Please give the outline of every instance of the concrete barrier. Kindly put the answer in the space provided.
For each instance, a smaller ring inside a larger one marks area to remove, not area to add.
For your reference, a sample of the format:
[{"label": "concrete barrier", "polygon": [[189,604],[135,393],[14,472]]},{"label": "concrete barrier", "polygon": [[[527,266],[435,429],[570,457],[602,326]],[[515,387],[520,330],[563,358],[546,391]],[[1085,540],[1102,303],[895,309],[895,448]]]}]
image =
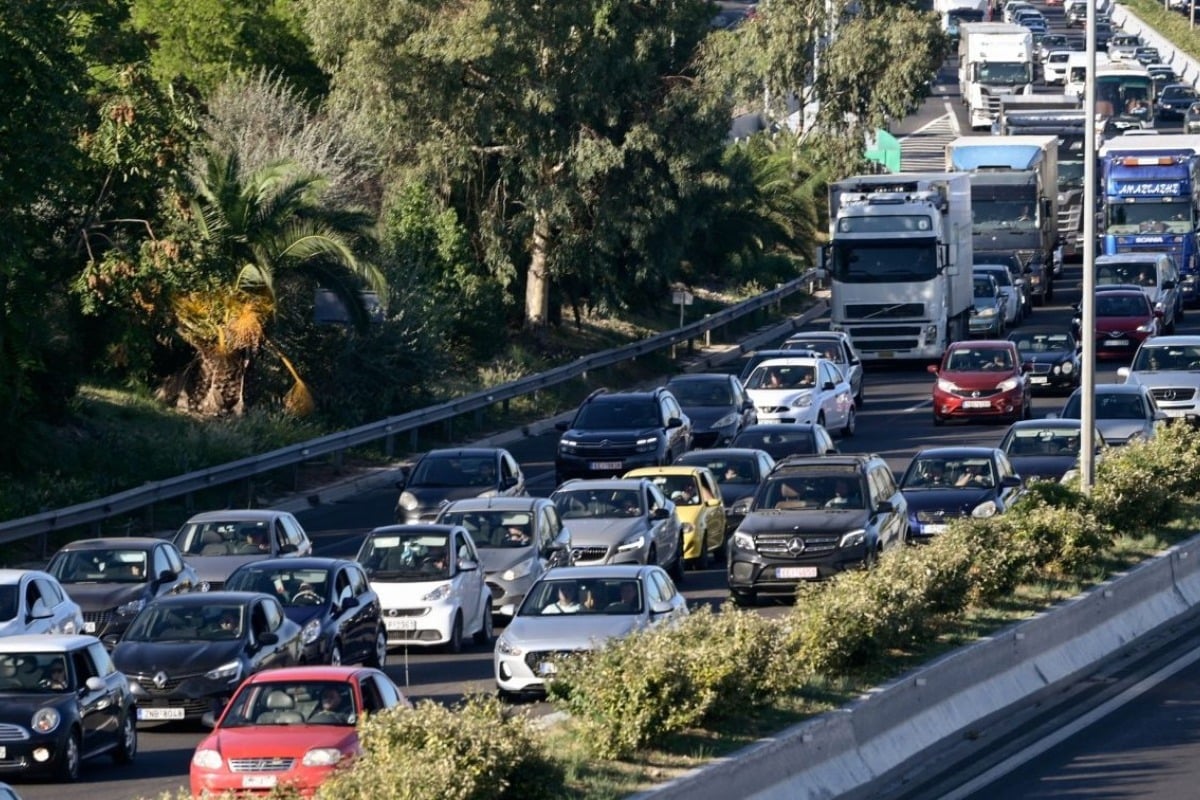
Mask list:
[{"label": "concrete barrier", "polygon": [[975,644],[946,655],[871,692],[846,707],[792,727],[733,756],[716,761],[636,797],[642,800],[723,800],[734,797],[774,800],[801,798],[822,800],[858,791],[983,723],[1021,704],[1065,687],[1132,643],[1200,605],[1200,535],[1071,600]]},{"label": "concrete barrier", "polygon": [[1138,17],[1124,5],[1112,3],[1110,15],[1114,23],[1126,32],[1140,36],[1148,46],[1156,47],[1163,62],[1173,67],[1183,81],[1196,88],[1200,80],[1200,62],[1183,52],[1176,49],[1172,42],[1164,37]]}]

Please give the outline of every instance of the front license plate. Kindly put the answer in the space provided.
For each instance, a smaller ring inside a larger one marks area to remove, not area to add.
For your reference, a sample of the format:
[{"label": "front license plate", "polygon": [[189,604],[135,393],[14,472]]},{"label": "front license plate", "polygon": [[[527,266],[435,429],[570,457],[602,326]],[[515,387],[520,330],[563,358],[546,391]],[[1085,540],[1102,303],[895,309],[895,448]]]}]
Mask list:
[{"label": "front license plate", "polygon": [[816,567],[810,566],[808,567],[782,567],[776,568],[776,577],[782,579],[810,579],[818,577],[818,571]]},{"label": "front license plate", "polygon": [[185,709],[181,708],[147,708],[139,707],[137,710],[137,719],[147,721],[180,720],[185,719]]},{"label": "front license plate", "polygon": [[1031,376],[1029,381],[1033,384],[1044,384],[1048,383],[1048,378],[1044,376]]},{"label": "front license plate", "polygon": [[880,358],[894,358],[894,351],[878,351],[877,356]]},{"label": "front license plate", "polygon": [[622,470],[623,466],[622,462],[590,462],[590,469],[597,471],[607,471],[611,470],[616,471]]},{"label": "front license plate", "polygon": [[1113,347],[1121,347],[1129,345],[1129,340],[1125,339],[1110,339],[1104,341],[1104,346]]},{"label": "front license plate", "polygon": [[84,632],[90,634],[96,632],[96,622],[92,621],[85,621],[84,626]]},{"label": "front license plate", "polygon": [[541,662],[539,665],[539,674],[544,675],[542,676],[556,674],[557,670],[555,664],[551,662]]},{"label": "front license plate", "polygon": [[947,528],[947,524],[924,524],[921,530],[925,533],[943,533]]},{"label": "front license plate", "polygon": [[276,786],[277,782],[277,776],[273,775],[247,775],[242,777],[242,788],[272,788]]},{"label": "front license plate", "polygon": [[417,620],[413,618],[385,618],[385,628],[390,631],[414,631],[418,629]]},{"label": "front license plate", "polygon": [[987,400],[966,400],[962,403],[964,408],[990,408],[991,402]]}]

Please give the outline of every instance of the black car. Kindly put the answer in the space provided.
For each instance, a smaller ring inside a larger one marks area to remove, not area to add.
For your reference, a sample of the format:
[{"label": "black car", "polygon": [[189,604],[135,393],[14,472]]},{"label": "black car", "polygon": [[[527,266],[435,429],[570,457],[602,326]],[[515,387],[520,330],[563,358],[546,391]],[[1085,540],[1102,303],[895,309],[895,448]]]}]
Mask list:
[{"label": "black car", "polygon": [[162,539],[147,537],[81,539],[65,545],[50,560],[46,570],[56,577],[83,612],[85,633],[98,636],[110,649],[146,604],[159,596],[207,589],[195,569],[186,563],[173,543]]},{"label": "black car", "polygon": [[813,423],[760,423],[747,428],[733,440],[731,447],[763,450],[776,460],[792,455],[821,455],[839,452],[829,431],[821,425]]},{"label": "black car", "polygon": [[382,667],[386,660],[387,638],[382,617],[380,599],[370,586],[361,566],[355,561],[332,558],[313,557],[298,559],[276,559],[256,562],[239,567],[230,577],[225,587],[229,591],[258,592],[276,595],[288,618],[301,627],[304,646],[302,663],[336,665],[358,663],[371,667]]},{"label": "black car", "polygon": [[754,403],[747,395],[740,381],[732,375],[719,373],[703,373],[674,376],[666,383],[666,388],[672,392],[692,424],[692,446],[707,448],[727,445],[743,428],[756,422],[757,418]]},{"label": "black car", "polygon": [[1008,338],[1016,344],[1033,394],[1068,394],[1081,384],[1080,344],[1071,332],[1054,328],[1025,328],[1011,334]]},{"label": "black car", "polygon": [[1144,66],[1161,63],[1161,56],[1157,48],[1148,46],[1137,47],[1134,57],[1136,61]]},{"label": "black car", "polygon": [[431,450],[425,454],[410,468],[406,468],[397,486],[400,491],[395,510],[395,521],[400,524],[413,524],[434,521],[442,505],[453,500],[481,496],[522,496],[527,494],[524,475],[516,459],[507,449],[478,447]]},{"label": "black car", "polygon": [[649,391],[610,393],[603,389],[595,391],[583,401],[570,423],[560,421],[555,427],[562,432],[556,453],[555,468],[557,486],[572,478],[598,478],[619,476],[637,467],[668,465],[692,447],[692,424],[674,394],[663,386]]},{"label": "black car", "polygon": [[[1024,481],[1039,480],[1061,481],[1068,473],[1077,468],[1080,453],[1081,435],[1081,424],[1079,420],[1069,419],[1034,419],[1018,421],[1009,428],[1000,444],[1000,449],[1004,451],[1013,467],[1021,476]],[[1106,446],[1102,435],[1098,429],[1094,434],[1097,451]]]},{"label": "black car", "polygon": [[0,760],[0,774],[38,775],[63,781],[77,781],[82,760],[107,753],[118,765],[134,761],[138,745],[135,715],[135,699],[126,676],[117,670],[102,643],[93,636],[32,634],[0,638],[0,729],[3,733],[3,756]]},{"label": "black car", "polygon": [[923,449],[914,456],[900,482],[900,487],[908,503],[909,524],[912,540],[918,542],[943,532],[951,520],[968,516],[987,517],[1006,511],[1023,491],[1023,480],[1000,448],[962,446]]},{"label": "black car", "polygon": [[885,549],[905,543],[908,536],[908,516],[905,501],[885,460],[875,455],[840,455],[790,458],[779,462],[757,490],[745,517],[729,541],[727,578],[733,600],[740,604],[753,602],[759,593],[794,594],[797,583],[830,577],[844,570],[869,566]]},{"label": "black car", "polygon": [[678,458],[675,463],[680,465],[708,467],[718,482],[725,509],[727,535],[735,529],[745,515],[745,508],[761,482],[776,464],[775,459],[766,451],[759,448],[727,448],[693,451]]},{"label": "black car", "polygon": [[301,626],[288,619],[276,596],[257,593],[220,591],[169,596],[156,599],[142,610],[114,649],[111,657],[117,668],[128,677],[136,700],[138,721],[200,720],[210,712],[215,718],[244,678],[265,669],[300,664],[303,652]]},{"label": "black car", "polygon": [[1187,84],[1175,83],[1163,87],[1156,104],[1156,112],[1159,119],[1183,119],[1189,107],[1200,99],[1194,88]]}]

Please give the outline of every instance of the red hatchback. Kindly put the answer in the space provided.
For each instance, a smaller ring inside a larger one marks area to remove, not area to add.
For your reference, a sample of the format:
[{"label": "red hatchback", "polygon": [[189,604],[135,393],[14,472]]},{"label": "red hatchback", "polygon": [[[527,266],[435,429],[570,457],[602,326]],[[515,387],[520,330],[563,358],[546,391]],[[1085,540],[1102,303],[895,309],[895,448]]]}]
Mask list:
[{"label": "red hatchback", "polygon": [[1100,291],[1095,294],[1095,350],[1097,358],[1106,358],[1130,360],[1143,341],[1160,333],[1161,312],[1155,310],[1146,294],[1138,288]]},{"label": "red hatchback", "polygon": [[265,794],[278,787],[292,787],[309,797],[333,770],[349,762],[361,752],[355,723],[364,715],[395,707],[411,707],[401,691],[380,669],[322,666],[288,668],[259,672],[244,681],[226,707],[213,731],[196,747],[190,766],[190,786],[193,797],[214,796],[227,792]]},{"label": "red hatchback", "polygon": [[934,425],[940,425],[949,419],[998,419],[1011,422],[1032,416],[1031,390],[1015,343],[1003,339],[954,342],[946,351],[940,366],[930,365],[928,370],[938,377],[932,391]]}]

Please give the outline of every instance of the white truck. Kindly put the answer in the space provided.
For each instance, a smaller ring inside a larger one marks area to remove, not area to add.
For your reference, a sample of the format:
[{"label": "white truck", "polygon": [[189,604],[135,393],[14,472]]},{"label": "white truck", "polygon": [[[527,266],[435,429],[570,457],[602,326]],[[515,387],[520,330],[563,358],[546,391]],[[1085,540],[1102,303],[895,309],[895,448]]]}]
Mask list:
[{"label": "white truck", "polygon": [[869,360],[938,359],[951,342],[967,338],[973,299],[971,211],[971,186],[967,174],[942,173],[902,173],[853,177],[829,185],[830,243],[822,249],[822,269],[831,286],[831,330],[847,332],[862,358]]},{"label": "white truck", "polygon": [[986,18],[989,0],[934,0],[934,9],[939,15],[943,32],[956,41],[959,36],[960,24],[972,22],[981,22]]},{"label": "white truck", "polygon": [[1034,61],[1032,32],[1021,25],[991,22],[963,23],[959,28],[959,83],[963,103],[968,107],[971,128],[989,128],[998,115],[1001,96],[1015,94],[1033,94]]}]

